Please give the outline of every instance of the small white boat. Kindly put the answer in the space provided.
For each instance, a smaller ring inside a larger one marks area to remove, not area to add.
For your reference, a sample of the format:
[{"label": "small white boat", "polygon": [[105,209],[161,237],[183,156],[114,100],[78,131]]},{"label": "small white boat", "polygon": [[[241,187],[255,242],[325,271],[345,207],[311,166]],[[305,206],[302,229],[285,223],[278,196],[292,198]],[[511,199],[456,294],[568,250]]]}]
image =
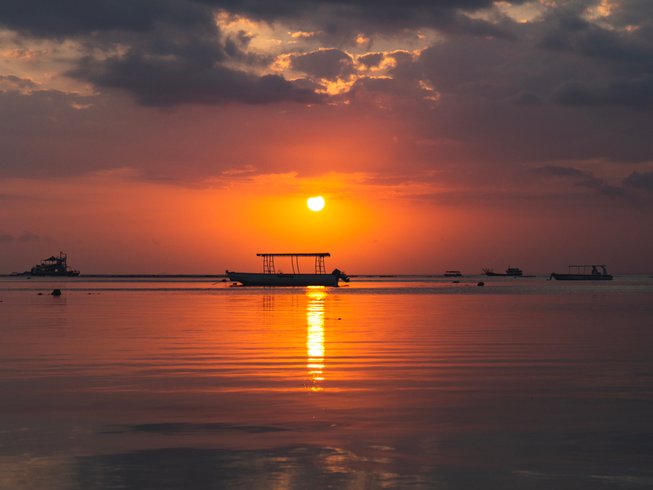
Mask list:
[{"label": "small white boat", "polygon": [[[263,257],[263,273],[225,271],[231,281],[240,283],[244,286],[338,286],[339,281],[349,282],[349,277],[343,272],[336,268],[330,273],[326,273],[324,257],[330,257],[330,253],[258,253],[257,256]],[[292,273],[276,272],[274,257],[290,257],[292,266]],[[299,257],[315,257],[315,269],[313,273],[301,273],[299,267]]]}]

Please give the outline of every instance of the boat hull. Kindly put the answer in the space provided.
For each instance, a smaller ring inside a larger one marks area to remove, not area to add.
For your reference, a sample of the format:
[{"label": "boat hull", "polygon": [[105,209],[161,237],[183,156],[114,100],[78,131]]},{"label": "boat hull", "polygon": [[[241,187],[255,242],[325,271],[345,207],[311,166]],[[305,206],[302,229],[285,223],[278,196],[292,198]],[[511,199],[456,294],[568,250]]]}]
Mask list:
[{"label": "boat hull", "polygon": [[76,277],[80,275],[80,271],[71,271],[71,270],[59,272],[36,271],[32,270],[32,271],[27,273],[23,273],[23,275],[29,275],[43,277]]},{"label": "boat hull", "polygon": [[240,283],[245,286],[338,286],[339,275],[333,274],[304,274],[300,273],[294,274],[274,273],[276,274],[266,273],[249,273],[245,272],[225,271],[231,281]]},{"label": "boat hull", "polygon": [[580,274],[558,273],[552,273],[551,277],[557,280],[573,281],[584,280],[612,280],[613,276],[609,274]]}]

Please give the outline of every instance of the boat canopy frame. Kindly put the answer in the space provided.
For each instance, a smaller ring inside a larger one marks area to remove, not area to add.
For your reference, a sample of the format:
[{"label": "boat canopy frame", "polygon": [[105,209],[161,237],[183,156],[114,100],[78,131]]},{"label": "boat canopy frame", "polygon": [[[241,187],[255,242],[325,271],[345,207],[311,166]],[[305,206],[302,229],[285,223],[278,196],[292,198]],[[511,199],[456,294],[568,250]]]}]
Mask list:
[{"label": "boat canopy frame", "polygon": [[330,253],[320,252],[322,253],[257,253],[256,255],[263,258],[263,273],[268,274],[276,274],[274,257],[290,257],[293,274],[300,274],[299,257],[314,257],[315,261],[314,266],[315,270],[315,274],[326,274],[325,257],[330,257]]},{"label": "boat canopy frame", "polygon": [[584,265],[569,265],[568,267],[569,273],[591,275],[607,275],[607,266],[603,264],[588,264]]}]

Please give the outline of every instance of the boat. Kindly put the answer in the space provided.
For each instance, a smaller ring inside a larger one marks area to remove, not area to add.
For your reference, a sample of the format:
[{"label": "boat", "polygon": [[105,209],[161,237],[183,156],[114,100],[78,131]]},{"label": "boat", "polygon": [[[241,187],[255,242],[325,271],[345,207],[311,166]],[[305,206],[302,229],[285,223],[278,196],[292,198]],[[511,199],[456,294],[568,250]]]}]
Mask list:
[{"label": "boat", "polygon": [[519,277],[523,276],[523,272],[520,268],[512,267],[508,267],[504,273],[498,273],[493,271],[493,269],[483,269],[483,273],[488,276],[502,276],[515,277]]},{"label": "boat", "polygon": [[67,263],[67,256],[64,252],[60,252],[58,256],[52,256],[46,259],[44,259],[38,264],[31,268],[31,271],[23,273],[23,275],[44,276],[57,276],[74,277],[79,276],[80,271],[69,267]]},{"label": "boat", "polygon": [[[263,273],[225,271],[230,281],[248,286],[338,286],[339,281],[349,282],[350,278],[343,272],[336,268],[330,273],[326,273],[325,258],[330,257],[330,253],[322,252],[320,253],[257,253],[256,255],[263,258]],[[299,266],[299,257],[314,257],[314,273],[301,273]],[[289,257],[292,265],[292,273],[284,273],[276,270],[275,261],[279,257]]]},{"label": "boat", "polygon": [[444,272],[444,277],[462,277],[462,275],[461,271],[457,270],[448,270]]},{"label": "boat", "polygon": [[613,276],[607,272],[606,265],[598,264],[591,264],[587,265],[568,265],[568,273],[552,273],[549,279],[564,280],[612,280]]}]

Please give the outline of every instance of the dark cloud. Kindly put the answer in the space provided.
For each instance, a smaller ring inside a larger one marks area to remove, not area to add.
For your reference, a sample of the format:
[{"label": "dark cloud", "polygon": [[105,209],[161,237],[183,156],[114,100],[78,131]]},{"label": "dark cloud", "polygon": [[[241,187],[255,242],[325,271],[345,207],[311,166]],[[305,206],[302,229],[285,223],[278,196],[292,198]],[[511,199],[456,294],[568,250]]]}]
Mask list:
[{"label": "dark cloud", "polygon": [[631,80],[626,79],[602,81],[591,83],[572,81],[566,82],[556,89],[553,95],[553,100],[560,104],[568,106],[600,106],[604,105],[625,106],[641,109],[650,107],[653,102],[653,75]]},{"label": "dark cloud", "polygon": [[[610,29],[590,22],[581,17],[581,11],[570,12],[567,8],[558,10],[552,10],[550,16],[539,23],[543,29],[540,41],[542,47],[549,49],[573,52],[582,56],[614,61],[619,64],[644,62],[650,66],[653,49],[648,29],[629,31]],[[647,18],[640,18],[638,23]]]},{"label": "dark cloud", "polygon": [[384,78],[362,77],[355,82],[349,94],[351,100],[355,103],[364,103],[369,102],[385,109],[392,107],[397,108],[410,109],[405,104],[414,105],[423,105],[425,97],[431,94],[416,83],[409,83],[391,78]]},{"label": "dark cloud", "polygon": [[588,177],[582,180],[578,181],[575,185],[579,187],[585,187],[594,190],[603,195],[612,198],[620,198],[631,202],[632,197],[624,188],[608,184],[608,183],[603,180],[588,174]]},{"label": "dark cloud", "polygon": [[[499,37],[507,34],[503,29],[480,19],[473,19],[461,13],[472,12],[493,6],[493,0],[440,0],[436,2],[428,0],[412,0],[401,2],[390,0],[371,1],[366,0],[291,0],[270,2],[265,0],[207,0],[207,4],[268,21],[300,19],[322,25],[324,31],[334,34],[358,30],[370,33],[385,32],[395,32],[410,28],[431,27],[454,32],[464,32],[484,36],[490,35]],[[516,0],[511,3],[523,3],[523,0]]]},{"label": "dark cloud", "polygon": [[104,87],[124,89],[133,94],[141,104],[153,106],[170,106],[180,104],[222,104],[232,102],[252,104],[262,104],[282,101],[305,102],[319,102],[320,97],[310,90],[288,81],[279,76],[273,75],[258,76],[219,65],[194,64],[184,59],[148,59],[144,56],[134,55],[100,62],[88,59],[76,69],[71,71],[70,75],[90,81],[99,86]]},{"label": "dark cloud", "polygon": [[33,90],[37,88],[37,86],[32,80],[23,79],[13,75],[0,75],[0,90],[15,90],[23,92]]},{"label": "dark cloud", "polygon": [[[463,31],[479,35],[492,35],[501,36],[506,34],[496,26],[484,21],[463,16],[460,12],[472,12],[492,6],[493,0],[441,0],[437,2],[426,0],[416,0],[400,2],[385,0],[373,2],[368,0],[286,0],[272,2],[263,0],[133,0],[127,3],[108,0],[96,0],[85,2],[70,0],[51,2],[47,0],[24,0],[20,2],[1,0],[0,5],[0,24],[9,28],[41,37],[59,37],[76,36],[103,31],[145,31],[151,29],[156,23],[172,21],[189,26],[212,19],[212,13],[219,9],[241,14],[268,21],[301,19],[307,21],[321,22],[327,30],[341,31],[340,27],[373,30],[396,31],[407,28],[426,27],[435,27],[447,30]],[[523,0],[513,0],[514,4]]]},{"label": "dark cloud", "polygon": [[625,188],[612,185],[588,172],[571,167],[549,166],[546,166],[533,169],[533,172],[540,175],[573,179],[574,181],[574,186],[593,190],[604,196],[612,198],[619,198],[631,203],[636,204],[634,197]]},{"label": "dark cloud", "polygon": [[[468,93],[476,95],[488,95],[495,90],[515,82],[513,77],[515,68],[514,63],[522,56],[518,53],[512,53],[514,48],[499,41],[472,39],[464,39],[449,43],[442,43],[424,50],[417,61],[419,68],[438,91],[446,93]],[[403,73],[407,71],[404,66]],[[404,61],[409,63],[409,58]]]},{"label": "dark cloud", "polygon": [[1,0],[0,5],[0,25],[38,37],[49,37],[58,38],[80,36],[103,31],[148,31],[160,21],[171,21],[177,24],[190,26],[209,22],[211,9],[199,2],[177,0],[133,0],[129,2],[116,2],[112,0],[96,0],[81,2],[74,0],[60,0],[53,2],[46,0],[25,0],[18,2],[10,0]]},{"label": "dark cloud", "polygon": [[354,72],[353,67],[353,60],[348,54],[340,50],[334,49],[324,49],[301,54],[295,54],[290,56],[291,66],[294,70],[302,71],[307,74],[314,77],[329,79],[346,78]]},{"label": "dark cloud", "polygon": [[362,64],[367,67],[374,67],[379,66],[384,57],[384,53],[369,53],[358,58],[358,61]]},{"label": "dark cloud", "polygon": [[96,37],[96,42],[108,48],[120,42],[127,48],[125,54],[110,56],[98,56],[91,50],[68,75],[104,88],[121,89],[133,95],[141,104],[151,106],[172,106],[182,104],[223,104],[232,102],[248,104],[261,104],[285,101],[300,102],[319,102],[319,98],[314,92],[274,75],[255,75],[252,69],[270,62],[270,58],[249,53],[247,49],[252,36],[242,32],[227,37],[218,30],[209,9],[205,9],[205,16],[177,21],[173,19],[159,22],[145,33],[138,32],[126,34],[104,33]]},{"label": "dark cloud", "polygon": [[635,171],[628,176],[623,182],[624,186],[648,192],[653,194],[653,172],[646,172],[642,173]]}]

